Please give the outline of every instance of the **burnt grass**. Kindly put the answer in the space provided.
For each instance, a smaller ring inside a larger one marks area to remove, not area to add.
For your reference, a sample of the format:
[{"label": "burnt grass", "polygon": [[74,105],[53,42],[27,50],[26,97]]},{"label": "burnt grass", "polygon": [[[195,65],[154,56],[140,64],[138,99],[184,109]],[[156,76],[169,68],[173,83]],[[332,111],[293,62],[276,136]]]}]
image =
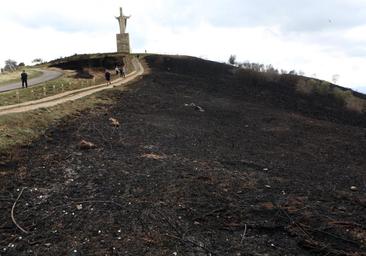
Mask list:
[{"label": "burnt grass", "polygon": [[[125,91],[115,89],[103,92],[99,97],[114,99],[114,105],[99,105],[94,109],[67,118],[47,131],[44,136],[30,145],[16,149],[12,157],[2,163],[0,177],[0,255],[256,255],[366,255],[366,158],[365,115],[345,111],[341,103],[331,99],[297,95],[288,76],[270,82],[254,72],[234,72],[231,66],[185,57],[151,56],[145,59],[152,71]],[[97,148],[82,151],[78,146],[81,140],[92,142]],[[15,226],[11,218],[11,209],[15,204],[14,217],[25,233]],[[112,116],[120,122],[120,127],[112,127],[109,120]]]}]

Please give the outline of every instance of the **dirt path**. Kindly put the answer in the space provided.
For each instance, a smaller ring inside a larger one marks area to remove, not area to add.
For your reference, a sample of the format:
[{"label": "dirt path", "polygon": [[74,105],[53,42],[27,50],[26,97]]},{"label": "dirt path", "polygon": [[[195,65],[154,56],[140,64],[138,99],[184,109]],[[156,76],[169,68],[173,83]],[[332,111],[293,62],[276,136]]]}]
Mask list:
[{"label": "dirt path", "polygon": [[70,91],[52,96],[44,98],[39,100],[31,101],[19,104],[0,107],[0,115],[25,112],[41,108],[45,108],[50,107],[70,101],[76,100],[95,93],[103,90],[113,88],[113,87],[125,84],[133,80],[137,77],[143,74],[144,69],[140,62],[136,58],[132,60],[134,71],[129,74],[124,78],[120,78],[113,81],[111,85],[103,84],[81,89]]},{"label": "dirt path", "polygon": [[[57,71],[51,70],[42,70],[42,75],[29,80],[28,83],[28,85],[29,87],[34,86],[47,81],[53,80],[61,76],[63,74],[62,73]],[[12,90],[22,88],[21,82],[14,82],[16,83],[11,83],[0,87],[0,92],[3,92]]]}]

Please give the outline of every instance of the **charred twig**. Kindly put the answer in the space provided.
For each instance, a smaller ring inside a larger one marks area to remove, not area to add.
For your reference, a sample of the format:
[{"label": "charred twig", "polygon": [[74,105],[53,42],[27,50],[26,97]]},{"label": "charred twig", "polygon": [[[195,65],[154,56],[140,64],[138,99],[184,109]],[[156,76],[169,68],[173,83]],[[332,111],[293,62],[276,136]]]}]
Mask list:
[{"label": "charred twig", "polygon": [[333,234],[324,230],[318,229],[312,229],[309,227],[301,224],[299,225],[303,226],[309,230],[313,233],[314,232],[318,232],[328,236],[330,236],[336,239],[341,240],[345,242],[350,243],[355,245],[359,245],[359,243],[355,241],[344,238],[339,236],[335,234]]},{"label": "charred twig", "polygon": [[173,238],[182,242],[183,243],[189,243],[200,248],[204,250],[211,255],[217,255],[217,254],[213,252],[206,247],[193,241],[185,239],[183,239],[179,237],[173,235],[167,234],[164,235],[171,238]]},{"label": "charred twig", "polygon": [[289,220],[292,226],[293,225],[294,225],[298,227],[309,239],[313,240],[313,237],[304,230],[301,226],[302,225],[300,225],[292,219],[286,211],[281,208],[279,208],[286,216]]},{"label": "charred twig", "polygon": [[14,216],[14,212],[16,205],[22,194],[25,188],[22,188],[22,189],[13,205],[11,211],[11,217],[13,222],[20,230],[26,234],[30,233],[29,232],[22,228],[16,221]]},{"label": "charred twig", "polygon": [[225,211],[227,208],[218,208],[220,209],[216,209],[205,214],[201,216],[194,219],[195,220],[197,220],[204,219],[204,218],[212,215],[219,212]]},{"label": "charred twig", "polygon": [[243,244],[243,242],[246,236],[247,230],[247,224],[245,224],[245,228],[243,234],[242,233],[242,238],[240,243]]},{"label": "charred twig", "polygon": [[168,217],[160,211],[156,209],[155,211],[167,222],[172,229],[174,229],[174,230],[177,234],[182,235],[183,231],[182,230],[178,230],[179,227],[180,229],[179,225],[178,228],[176,224],[175,226]]},{"label": "charred twig", "polygon": [[113,201],[99,201],[93,200],[95,201],[85,201],[73,202],[73,204],[82,204],[87,203],[91,204],[98,203],[103,204],[101,203],[107,204],[111,204],[117,206],[121,208],[123,208],[123,206],[122,205],[117,203]]},{"label": "charred twig", "polygon": [[333,225],[348,226],[352,226],[357,227],[364,228],[363,225],[359,224],[359,223],[344,221],[332,221],[327,224]]}]

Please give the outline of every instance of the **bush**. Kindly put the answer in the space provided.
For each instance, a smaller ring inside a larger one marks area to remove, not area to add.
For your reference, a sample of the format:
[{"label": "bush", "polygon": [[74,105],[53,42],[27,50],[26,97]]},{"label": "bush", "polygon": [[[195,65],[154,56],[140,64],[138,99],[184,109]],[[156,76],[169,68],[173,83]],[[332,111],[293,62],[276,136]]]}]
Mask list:
[{"label": "bush", "polygon": [[326,95],[330,94],[331,90],[330,87],[330,83],[329,83],[325,81],[324,81],[320,83],[318,81],[314,88],[315,93],[316,93],[320,95]]},{"label": "bush", "polygon": [[301,79],[297,82],[296,87],[296,91],[302,94],[304,94],[309,95],[313,90],[313,88],[312,87],[308,85],[306,81],[302,79]]},{"label": "bush", "polygon": [[319,82],[313,79],[310,79],[306,81],[306,87],[308,88],[302,89],[308,93],[306,94],[315,93],[317,92],[317,87],[319,83]]},{"label": "bush", "polygon": [[230,55],[229,60],[229,64],[234,65],[238,64],[236,62],[236,55]]},{"label": "bush", "polygon": [[332,91],[332,95],[333,95],[335,99],[343,103],[345,103],[346,99],[352,95],[352,92],[340,89],[341,88],[334,88]]},{"label": "bush", "polygon": [[366,100],[357,97],[353,95],[352,91],[348,90],[343,90],[339,88],[334,88],[332,92],[333,96],[338,100],[342,102],[348,110],[359,112],[361,113],[366,111]]},{"label": "bush", "polygon": [[357,97],[353,96],[346,99],[346,105],[347,109],[358,112],[362,113],[366,111],[366,101]]}]

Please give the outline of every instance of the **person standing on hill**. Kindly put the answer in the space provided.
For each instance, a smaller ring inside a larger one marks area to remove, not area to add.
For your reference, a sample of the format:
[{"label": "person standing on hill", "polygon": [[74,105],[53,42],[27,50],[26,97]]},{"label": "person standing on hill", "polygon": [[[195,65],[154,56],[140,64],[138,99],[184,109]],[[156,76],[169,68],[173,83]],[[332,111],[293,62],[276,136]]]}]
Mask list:
[{"label": "person standing on hill", "polygon": [[111,80],[110,82],[111,78],[111,73],[107,70],[105,70],[105,78],[107,82],[108,85],[111,84]]},{"label": "person standing on hill", "polygon": [[21,74],[22,88],[25,88],[23,87],[27,88],[28,86],[27,82],[28,76],[28,75],[25,71],[24,69],[23,72]]}]

